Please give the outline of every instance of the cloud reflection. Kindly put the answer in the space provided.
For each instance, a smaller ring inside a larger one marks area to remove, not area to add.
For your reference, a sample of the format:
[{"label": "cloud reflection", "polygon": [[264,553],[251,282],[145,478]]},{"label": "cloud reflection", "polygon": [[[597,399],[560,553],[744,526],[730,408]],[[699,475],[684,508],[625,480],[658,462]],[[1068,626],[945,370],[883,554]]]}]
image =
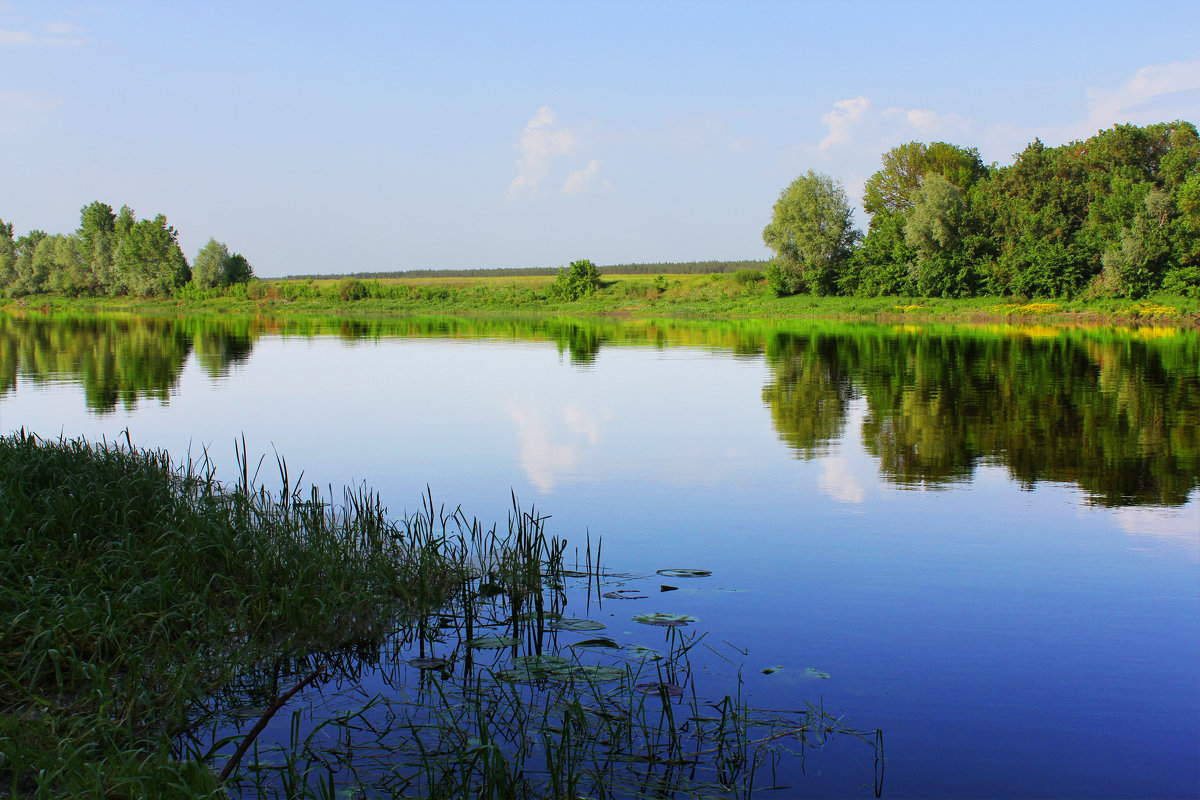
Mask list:
[{"label": "cloud reflection", "polygon": [[611,416],[575,405],[565,405],[558,410],[510,401],[507,409],[517,429],[522,467],[531,483],[543,493],[548,492],[561,482],[579,474],[581,462],[588,450],[596,447],[600,440],[601,422]]}]

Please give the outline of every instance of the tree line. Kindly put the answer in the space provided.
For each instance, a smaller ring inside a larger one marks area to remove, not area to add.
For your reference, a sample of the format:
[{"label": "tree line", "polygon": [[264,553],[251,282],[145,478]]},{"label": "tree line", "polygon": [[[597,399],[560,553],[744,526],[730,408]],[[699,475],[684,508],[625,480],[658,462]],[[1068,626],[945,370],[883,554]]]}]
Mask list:
[{"label": "tree line", "polygon": [[853,227],[851,209],[840,181],[810,169],[782,192],[762,237],[776,255],[765,271],[771,286],[779,296],[806,292],[816,294],[934,296],[1020,295],[1032,297],[1141,297],[1157,291],[1200,297],[1200,138],[1193,122],[1179,121],[1145,126],[1117,125],[1085,140],[1050,148],[1035,139],[1006,167],[983,164],[976,149],[940,142],[908,142],[884,153],[881,168],[866,182],[862,206],[870,218],[866,235]]},{"label": "tree line", "polygon": [[82,208],[79,228],[70,234],[50,234],[36,229],[14,239],[13,225],[0,219],[0,289],[8,298],[46,292],[72,296],[111,296],[124,295],[140,297],[168,296],[188,287],[203,290],[249,282],[254,272],[244,256],[230,252],[225,244],[210,238],[190,266],[178,243],[177,232],[160,213],[152,219],[137,219],[133,210],[125,205],[117,213],[107,204],[97,201]]}]

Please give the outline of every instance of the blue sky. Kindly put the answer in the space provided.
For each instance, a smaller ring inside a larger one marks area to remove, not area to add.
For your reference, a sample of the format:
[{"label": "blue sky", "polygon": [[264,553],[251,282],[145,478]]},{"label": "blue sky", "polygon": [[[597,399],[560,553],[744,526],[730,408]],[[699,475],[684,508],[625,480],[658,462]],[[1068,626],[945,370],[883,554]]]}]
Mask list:
[{"label": "blue sky", "polygon": [[9,2],[0,2],[0,216],[17,230],[73,231],[80,207],[94,200],[130,205],[141,218],[166,213],[189,259],[212,236],[247,256],[260,276],[421,268],[555,266],[583,257],[601,264],[767,257],[760,235],[780,190],[810,167],[842,180],[853,203],[886,149],[902,142],[941,140],[978,148],[985,161],[1005,164],[1034,137],[1058,145],[1120,122],[1200,121],[1200,2],[1059,2],[851,3],[820,2],[274,3]]}]

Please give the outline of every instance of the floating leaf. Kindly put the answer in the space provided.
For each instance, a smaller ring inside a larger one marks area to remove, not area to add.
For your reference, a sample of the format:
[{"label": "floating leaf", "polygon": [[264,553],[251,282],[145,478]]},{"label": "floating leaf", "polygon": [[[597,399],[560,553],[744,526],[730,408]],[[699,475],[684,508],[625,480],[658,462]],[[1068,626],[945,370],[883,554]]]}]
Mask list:
[{"label": "floating leaf", "polygon": [[583,619],[560,619],[549,623],[547,627],[551,629],[579,632],[601,630],[607,627],[602,623],[595,621]]},{"label": "floating leaf", "polygon": [[501,636],[487,636],[468,640],[466,643],[468,647],[476,649],[498,649],[513,646],[519,644],[519,640],[513,637]]},{"label": "floating leaf", "polygon": [[589,577],[590,573],[574,570],[563,570],[559,573],[565,577],[573,577],[577,578],[582,577]]},{"label": "floating leaf", "polygon": [[532,682],[553,679],[569,679],[571,671],[568,666],[516,666],[493,672],[493,676],[499,680],[511,682]]},{"label": "floating leaf", "polygon": [[444,667],[449,663],[447,659],[439,657],[434,657],[421,657],[410,659],[407,663],[412,666],[422,670],[440,669]]},{"label": "floating leaf", "polygon": [[517,657],[512,660],[513,666],[524,669],[560,669],[566,667],[571,663],[569,658],[553,654],[540,654]]},{"label": "floating leaf", "polygon": [[658,575],[666,577],[679,578],[691,578],[706,577],[712,574],[711,570],[680,568],[672,568],[670,569],[662,569],[655,571]]},{"label": "floating leaf", "polygon": [[583,677],[592,682],[608,682],[620,680],[626,677],[626,670],[619,667],[599,665],[583,665],[576,668],[575,673]]},{"label": "floating leaf", "polygon": [[777,665],[773,666],[767,667],[761,670],[762,673],[768,675],[772,674],[783,669],[782,665]]},{"label": "floating leaf", "polygon": [[827,673],[812,667],[809,667],[806,671],[806,675],[809,677],[821,679],[829,679],[833,676]]},{"label": "floating leaf", "polygon": [[609,599],[645,599],[648,595],[642,594],[637,590],[625,589],[603,593],[603,597]]},{"label": "floating leaf", "polygon": [[660,585],[660,592],[677,591],[679,587],[668,585]]},{"label": "floating leaf", "polygon": [[657,626],[683,626],[692,622],[699,621],[695,617],[684,614],[673,614],[661,612],[655,612],[653,613],[641,614],[633,617],[632,620],[643,624]]},{"label": "floating leaf", "polygon": [[588,639],[570,644],[569,646],[573,648],[618,648],[619,646],[617,642],[611,639],[610,638],[596,638]]},{"label": "floating leaf", "polygon": [[639,645],[630,645],[623,649],[633,657],[651,660],[660,660],[661,656],[657,650]]},{"label": "floating leaf", "polygon": [[681,696],[685,693],[683,687],[677,685],[664,682],[653,682],[634,685],[634,689],[645,694],[656,694],[663,698]]}]

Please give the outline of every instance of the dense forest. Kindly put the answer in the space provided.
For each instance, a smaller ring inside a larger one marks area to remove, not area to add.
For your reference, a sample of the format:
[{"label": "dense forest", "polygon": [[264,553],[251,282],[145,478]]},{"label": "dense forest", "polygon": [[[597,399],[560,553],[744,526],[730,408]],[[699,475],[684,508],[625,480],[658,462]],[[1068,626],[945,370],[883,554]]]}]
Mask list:
[{"label": "dense forest", "polygon": [[940,142],[902,144],[883,154],[881,167],[865,184],[863,207],[870,219],[865,236],[853,227],[851,210],[840,182],[811,170],[783,190],[762,237],[777,257],[766,269],[771,286],[780,295],[808,292],[815,294],[929,296],[1023,295],[1029,297],[1140,297],[1159,290],[1200,297],[1200,138],[1193,122],[1177,121],[1146,126],[1118,125],[1088,139],[1050,148],[1035,139],[1006,167],[983,165],[977,150]]},{"label": "dense forest", "polygon": [[166,296],[189,290],[193,292],[246,283],[253,277],[252,267],[242,255],[230,252],[225,244],[212,239],[198,252],[194,264],[189,265],[179,246],[176,232],[161,213],[151,220],[137,220],[132,209],[124,205],[117,214],[108,204],[96,201],[81,209],[80,227],[71,234],[49,234],[38,229],[14,239],[12,224],[0,220],[0,290],[10,297],[49,292],[70,296],[128,295],[138,297]]}]

